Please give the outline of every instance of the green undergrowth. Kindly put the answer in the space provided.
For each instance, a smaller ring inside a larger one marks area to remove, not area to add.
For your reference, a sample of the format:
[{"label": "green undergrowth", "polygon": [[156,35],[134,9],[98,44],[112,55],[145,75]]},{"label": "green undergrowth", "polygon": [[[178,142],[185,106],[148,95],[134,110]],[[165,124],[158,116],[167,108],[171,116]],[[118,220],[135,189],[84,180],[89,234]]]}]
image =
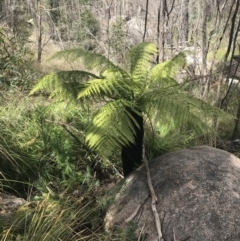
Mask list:
[{"label": "green undergrowth", "polygon": [[[109,159],[103,159],[96,153],[90,150],[85,142],[85,129],[93,113],[88,107],[74,104],[57,105],[46,97],[28,97],[24,94],[6,94],[2,99],[0,109],[1,136],[0,140],[1,160],[0,165],[1,173],[1,189],[10,193],[30,199],[33,204],[29,211],[31,215],[27,212],[27,218],[32,217],[20,233],[12,228],[4,230],[5,240],[57,240],[49,238],[53,235],[57,237],[55,233],[59,233],[59,238],[63,240],[83,240],[87,237],[95,238],[94,240],[122,240],[118,234],[110,238],[103,230],[103,217],[108,205],[100,198],[108,188],[107,184],[114,183],[118,178],[116,174],[120,172],[119,163],[120,158],[117,154]],[[156,125],[154,131],[149,126],[149,131],[146,131],[146,143],[149,158],[155,157],[164,153],[191,145],[196,138],[196,133],[183,129],[177,129],[172,120],[166,124],[160,123]],[[53,228],[49,228],[56,222]]]},{"label": "green undergrowth", "polygon": [[[15,228],[16,224],[11,227],[5,227],[3,235],[1,240],[91,240],[87,237],[96,236],[95,232],[101,228],[103,223],[104,205],[99,206],[99,201],[104,192],[103,183],[110,183],[115,181],[114,174],[120,168],[107,160],[103,160],[98,154],[93,152],[86,146],[84,133],[85,128],[92,114],[88,108],[80,106],[70,106],[64,111],[56,106],[46,97],[27,97],[26,95],[6,93],[1,99],[0,112],[0,127],[1,131],[0,144],[0,190],[30,200],[30,207],[20,222],[25,226],[20,230]],[[19,222],[18,217],[15,222]]]},{"label": "green undergrowth", "polygon": [[[15,93],[6,93],[1,97],[0,114],[0,159],[0,190],[11,193],[29,200],[27,208],[22,210],[12,225],[4,228],[1,239],[9,241],[16,240],[74,240],[140,240],[134,233],[134,226],[129,227],[128,231],[118,230],[113,233],[106,233],[103,226],[104,218],[108,205],[113,201],[106,198],[107,192],[119,178],[121,173],[120,154],[116,153],[108,159],[101,158],[99,154],[89,149],[85,141],[85,130],[95,111],[79,103],[57,104],[53,102],[46,96],[41,97],[37,96],[29,97],[25,94]],[[147,154],[149,160],[165,153],[193,145],[207,144],[209,132],[204,136],[197,133],[190,125],[181,127],[172,119],[159,121],[153,125],[146,123],[145,141]]]},{"label": "green undergrowth", "polygon": [[[1,134],[0,140],[1,162],[0,164],[2,176],[9,180],[14,179],[23,182],[32,182],[42,180],[51,181],[53,178],[61,182],[61,188],[64,189],[71,183],[78,182],[85,179],[85,174],[90,166],[94,166],[101,159],[97,154],[90,151],[87,146],[84,139],[84,130],[90,117],[89,110],[73,108],[70,113],[69,108],[64,114],[54,110],[55,106],[52,107],[46,98],[38,97],[12,96],[4,96],[0,110],[1,114],[0,118]],[[55,189],[59,189],[57,183]]]}]

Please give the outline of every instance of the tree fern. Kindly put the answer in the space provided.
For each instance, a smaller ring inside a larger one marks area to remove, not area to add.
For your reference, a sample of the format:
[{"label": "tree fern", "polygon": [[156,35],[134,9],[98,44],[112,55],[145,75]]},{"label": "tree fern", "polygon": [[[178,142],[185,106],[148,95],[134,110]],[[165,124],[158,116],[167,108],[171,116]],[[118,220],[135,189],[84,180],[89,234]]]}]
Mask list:
[{"label": "tree fern", "polygon": [[101,100],[103,104],[96,113],[87,129],[86,140],[90,147],[107,156],[122,148],[122,158],[125,176],[133,170],[135,163],[140,163],[142,156],[143,121],[144,116],[157,119],[162,119],[166,116],[173,118],[177,126],[178,125],[190,123],[196,130],[201,131],[208,129],[208,125],[199,117],[203,112],[205,116],[220,115],[221,111],[209,105],[204,102],[186,94],[181,85],[179,85],[175,79],[176,74],[186,65],[185,54],[181,53],[177,55],[172,59],[162,63],[153,66],[154,59],[157,52],[156,46],[152,43],[140,43],[129,50],[127,54],[127,66],[125,70],[101,55],[80,49],[74,49],[60,52],[54,55],[53,58],[63,58],[69,61],[81,61],[85,66],[88,71],[63,71],[51,74],[44,77],[40,80],[32,90],[30,94],[42,89],[51,92],[51,96],[60,99],[75,98],[86,100],[91,99],[96,101]]}]

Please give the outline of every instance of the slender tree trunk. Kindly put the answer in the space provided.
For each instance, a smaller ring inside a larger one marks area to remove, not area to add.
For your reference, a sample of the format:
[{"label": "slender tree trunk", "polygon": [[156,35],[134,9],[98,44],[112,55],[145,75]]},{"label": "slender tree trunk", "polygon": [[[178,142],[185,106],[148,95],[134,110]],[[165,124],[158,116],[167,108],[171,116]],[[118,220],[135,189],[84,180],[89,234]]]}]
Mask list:
[{"label": "slender tree trunk", "polygon": [[144,30],[143,39],[143,43],[145,40],[147,29],[148,15],[148,12],[149,0],[146,0],[146,5],[145,20]]},{"label": "slender tree trunk", "polygon": [[[160,47],[160,14],[161,4],[159,3],[158,11],[157,22],[157,46],[159,50]],[[158,64],[160,60],[159,51],[158,52],[156,60],[157,64]]]},{"label": "slender tree trunk", "polygon": [[239,133],[238,129],[240,118],[240,102],[239,100],[237,114],[235,121],[235,123],[232,134],[232,141],[236,139],[238,136],[239,138]]},{"label": "slender tree trunk", "polygon": [[[231,24],[231,28],[230,33],[228,46],[224,61],[226,63],[228,57],[232,49],[232,53],[230,65],[232,66],[233,58],[234,53],[236,49],[237,40],[240,27],[240,19],[238,16],[240,5],[240,0],[237,0],[237,1],[234,13],[232,17]],[[225,95],[221,101],[220,109],[221,108],[222,108],[226,109],[228,104],[228,95],[231,87],[231,83],[229,87],[228,85],[230,72],[231,70],[231,68],[230,67],[225,88]],[[237,27],[236,25],[237,23]]]},{"label": "slender tree trunk", "polygon": [[38,60],[39,64],[41,62],[42,54],[42,12],[41,8],[42,8],[41,4],[41,0],[37,0],[38,16]]},{"label": "slender tree trunk", "polygon": [[[200,17],[201,4],[200,0],[195,7],[194,11],[196,11],[197,15],[196,23],[194,25],[193,34],[192,32],[194,43],[193,42],[194,50],[194,64],[193,62],[194,70],[194,74],[199,74],[199,64],[197,62],[198,56],[199,58],[198,43],[200,23]],[[199,91],[200,92],[201,94],[201,91]],[[199,95],[200,98],[200,93]],[[200,87],[201,89],[201,86]]]},{"label": "slender tree trunk", "polygon": [[182,12],[182,43],[183,47],[186,47],[188,44],[189,27],[189,0],[185,0],[183,3]]},{"label": "slender tree trunk", "polygon": [[107,30],[106,28],[107,36],[107,56],[109,59],[110,55],[110,25],[111,13],[111,9],[113,2],[113,0],[112,0],[108,6],[107,4],[106,14],[107,12]]},{"label": "slender tree trunk", "polygon": [[160,28],[160,32],[159,49],[159,59],[162,63],[164,61],[165,55],[165,49],[164,51],[165,43],[165,14],[166,4],[166,0],[160,0],[160,23],[159,21]]},{"label": "slender tree trunk", "polygon": [[[234,35],[234,29],[236,17],[239,10],[239,6],[240,0],[236,0],[237,2],[236,6],[235,11],[233,10],[235,1],[233,1],[230,10],[224,29],[222,35],[223,36],[228,26],[228,23],[232,14],[232,20],[230,34],[228,46],[224,59],[224,64],[223,68],[227,67],[226,66],[228,56],[229,56],[232,44],[233,44],[233,52],[232,56],[233,56],[235,48],[237,34],[239,27],[240,21],[239,19],[237,30],[235,33],[235,38]],[[221,94],[220,96],[221,90],[221,86],[223,79],[223,74],[222,74],[219,82],[217,92],[216,101],[215,105],[222,109],[225,108],[226,110],[227,106],[228,105],[224,102],[227,100],[228,94],[230,89],[229,88],[227,92],[221,101]],[[213,124],[212,125],[213,129],[217,130],[218,128],[218,120],[216,116],[213,120]],[[232,138],[234,138],[234,134],[237,130],[235,129],[238,124],[238,119],[237,121],[236,119],[235,124],[233,131]],[[224,9],[226,2],[222,5],[220,12]],[[222,38],[221,36],[219,43],[219,47],[221,42]],[[229,71],[227,79],[229,79],[229,75],[230,73]],[[237,115],[238,116],[239,114],[239,110],[238,108]],[[230,64],[231,65],[232,63],[232,59]]]},{"label": "slender tree trunk", "polygon": [[132,116],[135,120],[138,125],[137,127],[135,123],[133,123],[133,124],[135,128],[135,134],[136,132],[135,139],[135,143],[124,146],[122,146],[122,162],[124,177],[128,176],[133,170],[142,164],[142,149],[144,132],[143,123],[143,117],[134,112],[128,107],[126,107],[127,110]]},{"label": "slender tree trunk", "polygon": [[2,16],[3,8],[3,0],[0,0],[0,12]]},{"label": "slender tree trunk", "polygon": [[207,17],[208,5],[206,1],[207,0],[202,0],[202,14],[201,33],[202,37],[201,50],[202,64],[201,68],[202,80],[202,86],[204,86],[204,89],[201,96],[204,100],[207,96],[208,92],[208,87],[207,89],[209,79],[207,76],[207,71],[208,73],[207,66],[207,27]]},{"label": "slender tree trunk", "polygon": [[[234,3],[233,1],[228,15],[227,20],[224,27],[221,37],[220,37],[218,45],[217,50],[220,48],[223,37],[228,28],[230,19],[234,10],[233,11]],[[215,104],[217,107],[221,108],[221,86],[223,82],[223,72],[220,77],[220,80],[218,84],[216,97]],[[224,61],[223,70],[226,66],[227,58],[229,53],[227,52],[224,58]],[[219,11],[221,14],[221,16],[223,16],[222,12],[225,6],[226,2],[222,5],[221,9],[219,6]],[[231,36],[230,37],[231,39]]]}]

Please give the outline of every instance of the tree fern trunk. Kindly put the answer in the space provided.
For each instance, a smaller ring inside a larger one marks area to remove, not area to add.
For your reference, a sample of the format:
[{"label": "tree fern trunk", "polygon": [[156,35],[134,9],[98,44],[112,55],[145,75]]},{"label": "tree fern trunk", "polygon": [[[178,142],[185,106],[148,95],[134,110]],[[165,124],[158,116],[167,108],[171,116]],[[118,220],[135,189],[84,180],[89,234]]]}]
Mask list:
[{"label": "tree fern trunk", "polygon": [[143,123],[143,117],[132,111],[130,108],[126,107],[128,112],[133,116],[135,120],[138,124],[138,126],[137,127],[134,123],[135,131],[135,142],[133,145],[132,143],[128,145],[122,146],[122,162],[124,177],[125,177],[131,173],[134,169],[141,165],[142,161],[142,148],[144,132]]}]

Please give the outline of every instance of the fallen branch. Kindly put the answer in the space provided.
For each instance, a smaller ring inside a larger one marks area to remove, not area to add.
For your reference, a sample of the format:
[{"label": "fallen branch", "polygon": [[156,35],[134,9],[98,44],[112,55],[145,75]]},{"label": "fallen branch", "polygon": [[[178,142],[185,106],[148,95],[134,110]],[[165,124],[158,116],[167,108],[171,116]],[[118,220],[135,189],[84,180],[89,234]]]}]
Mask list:
[{"label": "fallen branch", "polygon": [[80,140],[77,136],[72,133],[74,132],[71,132],[68,128],[70,127],[79,133],[79,131],[73,127],[66,123],[61,121],[57,121],[57,122],[47,119],[45,119],[46,121],[60,126],[64,129],[79,143],[85,150],[86,151],[90,152],[90,153],[92,152],[87,145]]},{"label": "fallen branch", "polygon": [[128,223],[134,219],[142,208],[144,203],[145,203],[148,198],[148,197],[144,199],[142,203],[140,203],[134,211],[134,212],[123,222]]},{"label": "fallen branch", "polygon": [[161,224],[159,216],[157,210],[156,205],[157,201],[158,201],[154,190],[153,187],[151,180],[150,172],[149,168],[148,161],[145,155],[145,147],[143,143],[143,160],[146,167],[147,177],[148,186],[151,194],[152,201],[151,203],[152,211],[154,215],[156,227],[158,235],[158,241],[164,241],[162,234],[161,228]]},{"label": "fallen branch", "polygon": [[175,232],[173,228],[173,241],[177,241],[176,238]]}]

